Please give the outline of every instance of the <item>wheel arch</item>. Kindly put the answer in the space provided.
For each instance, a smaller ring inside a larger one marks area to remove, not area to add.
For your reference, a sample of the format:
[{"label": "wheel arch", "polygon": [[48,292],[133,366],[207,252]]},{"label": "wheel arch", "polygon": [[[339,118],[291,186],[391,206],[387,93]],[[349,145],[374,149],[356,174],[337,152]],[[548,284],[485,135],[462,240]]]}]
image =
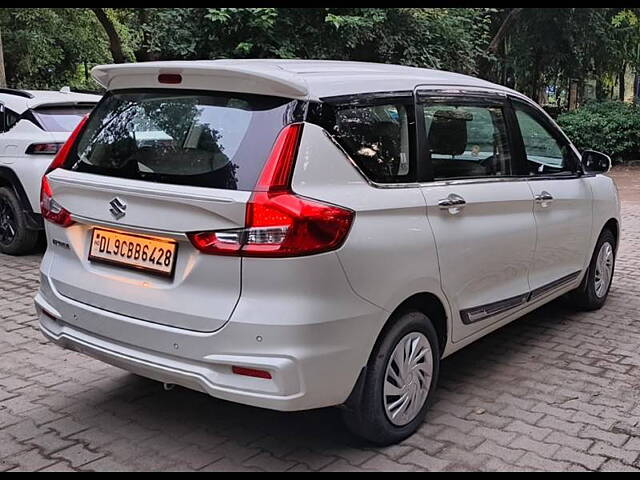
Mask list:
[{"label": "wheel arch", "polygon": [[367,372],[367,366],[378,345],[382,340],[388,331],[401,316],[403,312],[412,311],[416,310],[424,314],[430,319],[438,337],[439,354],[441,359],[446,347],[449,337],[449,327],[448,323],[449,317],[444,301],[434,294],[430,292],[423,291],[412,294],[401,302],[390,314],[387,320],[378,334],[366,365],[362,368],[351,393],[343,405],[344,408],[351,409],[355,408],[360,403],[363,393],[364,384]]},{"label": "wheel arch", "polygon": [[0,187],[7,187],[12,189],[16,196],[24,213],[27,220],[27,225],[29,229],[36,230],[41,230],[43,227],[41,216],[36,214],[31,210],[31,206],[25,190],[20,180],[13,170],[5,166],[0,166]]},{"label": "wheel arch", "polygon": [[610,218],[604,225],[601,231],[600,236],[604,230],[610,230],[614,236],[616,245],[614,247],[617,251],[619,243],[620,230],[619,221],[615,218]]},{"label": "wheel arch", "polygon": [[0,187],[10,187],[14,192],[18,198],[24,210],[26,205],[29,205],[29,201],[23,186],[16,174],[9,168],[5,166],[0,166]]},{"label": "wheel arch", "polygon": [[379,336],[379,338],[392,326],[399,313],[406,311],[415,310],[422,312],[430,319],[437,334],[440,352],[441,357],[445,349],[449,336],[448,316],[447,311],[443,302],[437,295],[429,292],[420,292],[414,294],[407,298],[394,310],[385,324]]}]

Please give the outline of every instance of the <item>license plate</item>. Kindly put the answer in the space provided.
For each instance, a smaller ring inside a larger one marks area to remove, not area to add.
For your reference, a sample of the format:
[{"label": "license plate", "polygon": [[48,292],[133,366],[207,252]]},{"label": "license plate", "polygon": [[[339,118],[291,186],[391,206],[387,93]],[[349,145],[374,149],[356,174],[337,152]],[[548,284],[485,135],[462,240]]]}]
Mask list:
[{"label": "license plate", "polygon": [[167,277],[172,277],[174,273],[177,250],[177,243],[171,240],[135,235],[95,228],[92,234],[92,239],[89,254],[89,261],[110,264],[132,269],[139,270]]}]

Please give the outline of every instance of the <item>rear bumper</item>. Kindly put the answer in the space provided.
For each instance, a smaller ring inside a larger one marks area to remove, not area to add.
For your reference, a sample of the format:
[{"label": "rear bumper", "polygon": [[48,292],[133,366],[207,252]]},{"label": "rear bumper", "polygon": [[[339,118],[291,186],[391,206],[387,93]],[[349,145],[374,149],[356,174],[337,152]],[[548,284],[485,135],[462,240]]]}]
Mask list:
[{"label": "rear bumper", "polygon": [[[385,312],[365,302],[360,302],[360,312],[347,318],[331,319],[319,323],[279,324],[269,313],[269,305],[264,305],[264,311],[254,313],[253,318],[266,318],[261,323],[249,321],[241,302],[232,319],[221,329],[211,333],[196,332],[138,320],[83,304],[60,295],[43,274],[41,288],[35,300],[42,331],[47,338],[64,348],[74,350],[134,373],[162,382],[175,384],[206,393],[216,398],[259,407],[284,411],[304,410],[341,404],[347,399],[368,356],[386,316]],[[233,365],[270,371],[271,380],[237,375],[232,372]],[[240,320],[235,315],[244,315]]]}]

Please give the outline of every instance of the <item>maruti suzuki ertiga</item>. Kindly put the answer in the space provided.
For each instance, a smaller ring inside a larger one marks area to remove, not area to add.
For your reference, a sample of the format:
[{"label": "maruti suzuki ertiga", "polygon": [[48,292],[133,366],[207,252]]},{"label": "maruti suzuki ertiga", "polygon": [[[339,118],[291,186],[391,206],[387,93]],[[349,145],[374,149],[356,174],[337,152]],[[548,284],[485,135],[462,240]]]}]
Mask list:
[{"label": "maruti suzuki ertiga", "polygon": [[286,411],[341,405],[347,425],[360,436],[380,444],[396,442],[416,431],[423,420],[436,384],[441,359],[503,325],[566,293],[580,309],[602,307],[609,290],[619,236],[619,206],[606,155],[588,150],[580,154],[550,118],[530,100],[513,90],[459,74],[390,65],[331,61],[223,60],[96,66],[92,75],[108,92],[60,151],[42,182],[42,212],[47,224],[48,248],[41,267],[42,280],[36,303],[43,332],[56,343],[161,382],[177,384],[234,402]]}]

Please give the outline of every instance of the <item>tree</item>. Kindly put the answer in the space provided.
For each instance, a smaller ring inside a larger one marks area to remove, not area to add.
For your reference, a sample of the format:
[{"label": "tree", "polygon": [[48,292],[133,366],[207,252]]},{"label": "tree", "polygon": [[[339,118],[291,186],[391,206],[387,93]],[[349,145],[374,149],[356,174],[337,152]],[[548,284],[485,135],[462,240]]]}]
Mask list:
[{"label": "tree", "polygon": [[233,58],[298,58],[343,59],[380,62],[392,62],[425,67],[442,68],[471,73],[477,71],[477,59],[483,56],[489,39],[490,9],[363,8],[159,8],[145,10],[145,17],[141,41],[143,45],[136,47],[136,58],[142,58],[144,50],[158,59]]},{"label": "tree", "polygon": [[115,63],[125,63],[126,59],[122,46],[122,42],[118,33],[112,20],[103,8],[90,8],[93,12],[104,29],[109,40],[109,47]]},{"label": "tree", "polygon": [[[540,101],[546,97],[546,90],[552,86],[557,99],[564,98],[571,82],[583,83],[590,78],[596,79],[596,92],[599,97],[608,96],[617,80],[629,71],[637,72],[639,67],[638,50],[640,43],[640,8],[501,8],[80,8],[75,9],[55,8],[0,8],[0,28],[4,35],[6,78],[10,85],[46,88],[69,84],[73,86],[96,87],[82,77],[85,69],[99,63],[184,59],[247,58],[308,58],[383,62],[441,69],[476,75],[498,83],[513,83],[515,88]],[[624,97],[624,82],[619,82],[618,96]]]},{"label": "tree", "polygon": [[86,9],[60,8],[0,8],[0,26],[4,48],[4,56],[7,84],[13,87],[24,88],[58,89],[66,85],[76,88],[96,89],[97,85],[84,79],[82,68],[85,61],[90,65],[111,62],[107,40],[93,13]]},{"label": "tree", "polygon": [[0,28],[0,88],[6,88],[7,85],[6,78],[4,63],[3,47],[2,38],[2,32]]},{"label": "tree", "polygon": [[500,45],[504,40],[506,36],[515,23],[522,12],[524,8],[512,8],[508,13],[504,20],[500,24],[499,28],[489,44],[487,48],[487,53],[496,53]]}]

